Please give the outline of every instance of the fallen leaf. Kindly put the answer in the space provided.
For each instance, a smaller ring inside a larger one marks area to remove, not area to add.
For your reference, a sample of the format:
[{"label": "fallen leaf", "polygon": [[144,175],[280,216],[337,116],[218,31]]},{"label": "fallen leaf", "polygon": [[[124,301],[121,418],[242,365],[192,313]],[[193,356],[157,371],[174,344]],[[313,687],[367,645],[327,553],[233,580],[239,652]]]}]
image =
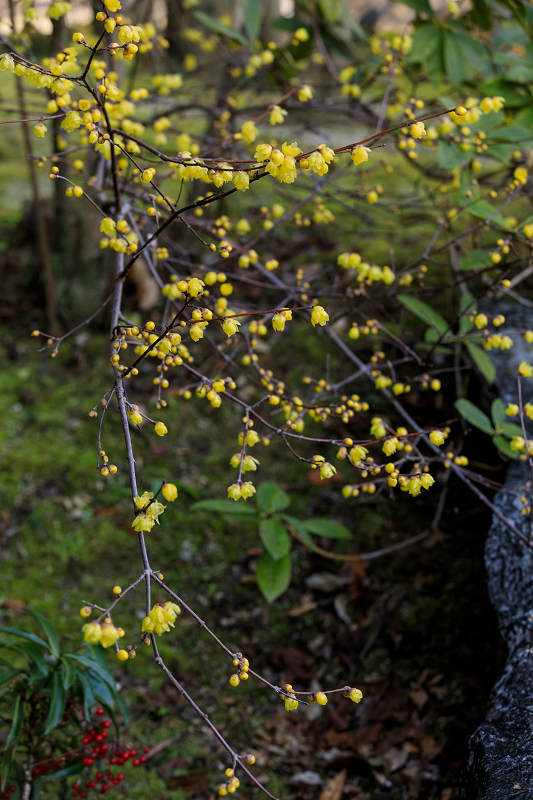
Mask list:
[{"label": "fallen leaf", "polygon": [[310,601],[296,608],[292,609],[288,611],[288,615],[292,617],[297,617],[303,615],[309,611],[314,610],[317,606],[316,602]]},{"label": "fallen leaf", "polygon": [[417,689],[409,692],[409,696],[418,709],[422,709],[427,702],[429,698],[428,693],[423,689]]},{"label": "fallen leaf", "polygon": [[348,770],[344,769],[335,776],[335,777],[328,781],[320,795],[318,800],[340,800],[340,799],[346,780]]}]

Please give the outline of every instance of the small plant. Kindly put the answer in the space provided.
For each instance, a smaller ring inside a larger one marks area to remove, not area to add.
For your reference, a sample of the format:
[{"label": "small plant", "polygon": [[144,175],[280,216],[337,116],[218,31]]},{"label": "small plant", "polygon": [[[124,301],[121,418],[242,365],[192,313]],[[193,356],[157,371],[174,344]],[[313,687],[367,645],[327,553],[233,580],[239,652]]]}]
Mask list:
[{"label": "small plant", "polygon": [[287,590],[290,583],[292,567],[291,557],[292,537],[294,537],[309,550],[313,550],[315,546],[312,535],[341,540],[348,540],[353,536],[346,526],[327,518],[314,517],[303,520],[282,512],[291,504],[290,496],[274,482],[268,481],[259,484],[255,498],[257,509],[242,505],[236,506],[231,500],[206,500],[197,502],[191,506],[191,511],[202,511],[222,514],[229,520],[238,520],[256,525],[264,550],[257,563],[257,585],[268,602],[272,602]]}]

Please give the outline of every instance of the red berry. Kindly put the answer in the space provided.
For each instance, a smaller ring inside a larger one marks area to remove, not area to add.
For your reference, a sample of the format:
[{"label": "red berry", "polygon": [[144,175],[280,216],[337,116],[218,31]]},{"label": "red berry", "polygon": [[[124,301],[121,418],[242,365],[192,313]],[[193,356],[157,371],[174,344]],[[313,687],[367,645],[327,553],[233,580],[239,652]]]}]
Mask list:
[{"label": "red berry", "polygon": [[114,776],[113,773],[108,773],[107,775],[107,779],[109,780],[113,780]]},{"label": "red berry", "polygon": [[111,726],[111,722],[108,720],[104,720],[101,724],[101,728],[108,728]]},{"label": "red berry", "polygon": [[137,752],[136,749],[131,749],[129,752],[131,757],[136,756]]},{"label": "red berry", "polygon": [[138,759],[134,759],[132,763],[134,767],[139,766],[140,762],[140,760]]},{"label": "red berry", "polygon": [[9,798],[10,798],[10,793],[9,791],[5,791],[4,793],[3,791],[2,797],[6,800]]},{"label": "red berry", "polygon": [[99,750],[100,754],[105,755],[108,751],[108,747],[106,744],[102,744],[99,748]]},{"label": "red berry", "polygon": [[82,791],[79,794],[80,797],[83,798],[87,797],[87,796],[86,792]]},{"label": "red berry", "polygon": [[144,753],[148,753],[150,752],[150,748],[149,747],[145,747],[144,749]]},{"label": "red berry", "polygon": [[9,787],[9,791],[12,793],[16,792],[17,791],[17,787],[13,785]]},{"label": "red berry", "polygon": [[117,759],[117,764],[119,765],[123,765],[125,763],[125,759],[121,758]]},{"label": "red berry", "polygon": [[104,783],[106,784],[103,784],[100,790],[100,792],[101,794],[105,794],[111,787],[112,786],[108,783]]},{"label": "red berry", "polygon": [[124,780],[124,776],[125,777],[123,773],[119,773],[117,776],[117,779],[120,781]]},{"label": "red berry", "polygon": [[91,737],[87,736],[84,736],[82,740],[83,744],[86,745],[91,741]]},{"label": "red berry", "polygon": [[114,785],[118,785],[120,782],[119,780],[115,778],[112,782]]},{"label": "red berry", "polygon": [[104,737],[102,737],[104,736],[100,733],[96,735],[95,740],[95,741],[99,743],[102,742]]},{"label": "red berry", "polygon": [[139,760],[141,763],[145,763],[147,760],[146,756],[144,755],[142,755]]},{"label": "red berry", "polygon": [[117,759],[115,757],[111,757],[109,760],[110,765],[111,764],[115,764],[117,763]]},{"label": "red berry", "polygon": [[105,730],[101,732],[100,736],[104,739],[108,737],[108,732],[109,731]]},{"label": "red berry", "polygon": [[100,707],[96,709],[96,714],[100,716],[104,714],[105,712],[103,708],[101,707]]},{"label": "red berry", "polygon": [[72,785],[72,789],[77,789],[79,788],[79,784],[78,782],[74,782]]},{"label": "red berry", "polygon": [[103,778],[103,773],[99,771],[95,774],[96,779],[100,780],[101,779]]},{"label": "red berry", "polygon": [[88,783],[87,784],[87,788],[91,789],[96,787],[96,781],[93,780]]}]

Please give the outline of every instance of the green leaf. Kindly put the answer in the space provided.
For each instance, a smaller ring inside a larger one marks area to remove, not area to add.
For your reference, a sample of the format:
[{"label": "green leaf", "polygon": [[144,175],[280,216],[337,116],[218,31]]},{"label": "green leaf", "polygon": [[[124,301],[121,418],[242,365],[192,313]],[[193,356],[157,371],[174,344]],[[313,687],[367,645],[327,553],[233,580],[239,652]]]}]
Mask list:
[{"label": "green leaf", "polygon": [[100,664],[95,660],[87,656],[75,654],[66,654],[66,656],[80,663],[85,666],[99,677],[114,691],[116,691],[116,684],[112,675]]},{"label": "green leaf", "polygon": [[491,409],[491,414],[493,423],[495,428],[500,428],[504,424],[506,424],[508,418],[505,413],[505,407],[503,402],[499,397],[492,402]]},{"label": "green leaf", "polygon": [[0,671],[0,686],[4,685],[20,674],[20,671],[16,669],[4,669]]},{"label": "green leaf", "polygon": [[458,144],[452,144],[440,139],[437,144],[437,162],[440,167],[444,169],[453,169],[461,165],[467,158],[467,154],[459,148]]},{"label": "green leaf", "polygon": [[10,775],[11,767],[15,750],[15,745],[5,749],[0,772],[1,776],[1,790],[4,791],[8,782]]},{"label": "green leaf", "polygon": [[62,669],[63,685],[66,692],[73,683],[76,678],[76,674],[77,670],[72,661],[67,658],[63,657],[62,660]]},{"label": "green leaf", "polygon": [[290,584],[292,568],[290,553],[276,561],[266,550],[260,557],[257,564],[257,580],[259,588],[266,600],[270,603],[286,591]]},{"label": "green leaf", "polygon": [[307,531],[313,534],[336,539],[346,540],[352,538],[352,534],[347,527],[339,523],[330,520],[326,518],[314,518],[304,520],[303,523]]},{"label": "green leaf", "polygon": [[275,517],[260,520],[259,527],[259,534],[264,546],[274,560],[278,560],[290,552],[291,546],[291,539],[281,522]]},{"label": "green leaf", "polygon": [[306,528],[304,523],[299,519],[289,515],[283,514],[282,517],[284,521],[296,531],[299,536],[305,543],[308,549],[311,550],[313,549],[313,541]]},{"label": "green leaf", "polygon": [[76,761],[71,763],[66,766],[45,774],[42,777],[43,780],[58,779],[71,776],[74,776],[82,772],[85,766],[80,761]]},{"label": "green leaf", "polygon": [[52,691],[51,696],[44,734],[47,735],[58,725],[64,712],[66,698],[63,684],[62,671],[60,667],[53,675]]},{"label": "green leaf", "polygon": [[285,492],[273,481],[265,481],[259,485],[256,496],[259,509],[263,512],[274,512],[282,510],[286,508],[290,505],[290,496]]},{"label": "green leaf", "polygon": [[435,311],[428,305],[422,301],[409,295],[401,294],[396,297],[407,309],[425,323],[435,328],[440,334],[444,334],[448,330],[449,326],[442,316]]},{"label": "green leaf", "polygon": [[473,0],[472,4],[473,6],[471,13],[472,19],[477,26],[484,30],[490,30],[492,23],[491,11],[486,1],[487,0]]},{"label": "green leaf", "polygon": [[[467,293],[462,294],[460,300],[460,312],[471,312],[475,307],[475,298],[468,291]],[[468,333],[475,323],[469,321],[467,313],[465,313],[460,317],[459,324],[459,331],[461,334]]]},{"label": "green leaf", "polygon": [[340,0],[318,0],[318,5],[324,19],[329,25],[333,25],[339,21],[339,17],[342,9]]},{"label": "green leaf", "polygon": [[202,511],[215,512],[224,514],[241,515],[252,515],[257,512],[251,507],[232,500],[216,499],[196,502],[190,507],[190,511]]},{"label": "green leaf", "polygon": [[240,0],[240,3],[243,15],[245,29],[250,39],[255,41],[258,37],[260,32],[262,19],[262,4],[256,0]]},{"label": "green leaf", "polygon": [[442,35],[441,30],[432,23],[428,23],[419,26],[413,33],[413,44],[407,60],[417,63],[424,61],[428,58],[440,47]]},{"label": "green leaf", "polygon": [[[118,694],[116,700],[117,705],[123,716],[125,725],[128,725],[130,718],[129,711],[126,704],[122,698]],[[118,727],[117,730],[118,733]]]},{"label": "green leaf", "polygon": [[30,663],[35,664],[42,675],[46,677],[50,671],[47,663],[43,656],[41,651],[35,644],[28,642],[21,642],[23,643],[18,643],[12,648],[20,652],[27,658]]},{"label": "green leaf", "polygon": [[109,685],[100,679],[94,672],[90,671],[88,675],[89,680],[90,680],[94,696],[98,700],[109,709],[113,709],[115,704],[116,688],[110,690]]},{"label": "green leaf", "polygon": [[466,346],[469,353],[477,368],[489,383],[493,383],[496,376],[496,370],[492,361],[485,351],[474,343],[467,341]]},{"label": "green leaf", "polygon": [[500,431],[505,437],[512,438],[516,436],[521,437],[523,436],[523,432],[521,427],[517,424],[508,422],[505,422],[498,427]]},{"label": "green leaf", "polygon": [[17,693],[13,706],[13,713],[11,729],[7,739],[5,747],[8,749],[15,744],[19,735],[23,719],[23,711],[22,696]]},{"label": "green leaf", "polygon": [[84,704],[85,717],[89,720],[91,711],[95,701],[92,684],[87,673],[79,672],[78,675],[78,679],[82,687]]},{"label": "green leaf", "polygon": [[526,128],[516,125],[507,125],[492,129],[487,136],[487,140],[498,140],[515,144],[531,144],[533,140],[533,135],[531,131]]},{"label": "green leaf", "polygon": [[424,13],[433,18],[434,13],[429,3],[429,0],[394,0],[392,1],[397,2],[407,6],[413,9],[418,13]]},{"label": "green leaf", "polygon": [[461,256],[459,263],[459,268],[463,270],[474,270],[488,266],[491,262],[489,253],[487,250],[477,249],[473,249]]},{"label": "green leaf", "polygon": [[496,209],[485,199],[478,199],[465,207],[465,211],[476,218],[484,221],[491,218],[491,223],[494,223],[503,228],[507,229],[507,224],[501,213],[496,213]]},{"label": "green leaf", "polygon": [[444,57],[446,73],[451,83],[458,85],[464,82],[470,76],[470,62],[466,51],[461,41],[455,32],[446,32],[444,35]]},{"label": "green leaf", "polygon": [[509,441],[503,437],[499,436],[495,436],[492,440],[495,446],[505,455],[509,458],[513,459],[517,459],[520,455],[518,451],[511,449]]},{"label": "green leaf", "polygon": [[454,405],[457,410],[466,421],[482,431],[490,435],[494,433],[493,427],[490,420],[487,415],[471,402],[468,400],[463,398],[456,401]]},{"label": "green leaf", "polygon": [[41,614],[39,612],[29,609],[29,613],[33,616],[44,632],[49,643],[50,649],[54,656],[59,657],[61,652],[60,650],[59,639],[56,631],[52,624]]},{"label": "green leaf", "polygon": [[225,25],[215,18],[201,11],[194,11],[192,16],[209,29],[218,34],[234,40],[243,45],[247,45],[247,40],[242,34],[233,28]]},{"label": "green leaf", "polygon": [[14,627],[1,627],[1,632],[17,636],[39,645],[50,651],[50,648],[46,642],[37,635],[27,631]]}]

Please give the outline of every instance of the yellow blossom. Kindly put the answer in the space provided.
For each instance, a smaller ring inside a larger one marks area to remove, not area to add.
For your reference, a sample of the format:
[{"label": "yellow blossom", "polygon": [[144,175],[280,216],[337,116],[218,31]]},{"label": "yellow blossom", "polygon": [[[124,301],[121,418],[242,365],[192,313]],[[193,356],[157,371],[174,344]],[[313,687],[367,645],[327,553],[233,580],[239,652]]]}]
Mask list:
[{"label": "yellow blossom", "polygon": [[258,130],[254,122],[250,120],[243,122],[241,127],[241,131],[243,136],[247,143],[253,143],[257,137],[258,134]]},{"label": "yellow blossom", "polygon": [[277,105],[273,105],[270,110],[269,116],[269,120],[271,125],[279,124],[283,123],[284,119],[288,112],[284,109]]},{"label": "yellow blossom", "polygon": [[102,634],[102,627],[98,622],[86,623],[82,628],[83,633],[84,631],[84,640],[90,644],[96,644],[100,641]]},{"label": "yellow blossom", "polygon": [[369,157],[370,149],[362,145],[357,145],[351,150],[350,155],[353,162],[356,166],[364,162],[368,161]]},{"label": "yellow blossom", "polygon": [[319,325],[323,326],[327,323],[329,319],[329,315],[322,306],[314,306],[312,310],[311,317],[311,321],[313,326]]}]

